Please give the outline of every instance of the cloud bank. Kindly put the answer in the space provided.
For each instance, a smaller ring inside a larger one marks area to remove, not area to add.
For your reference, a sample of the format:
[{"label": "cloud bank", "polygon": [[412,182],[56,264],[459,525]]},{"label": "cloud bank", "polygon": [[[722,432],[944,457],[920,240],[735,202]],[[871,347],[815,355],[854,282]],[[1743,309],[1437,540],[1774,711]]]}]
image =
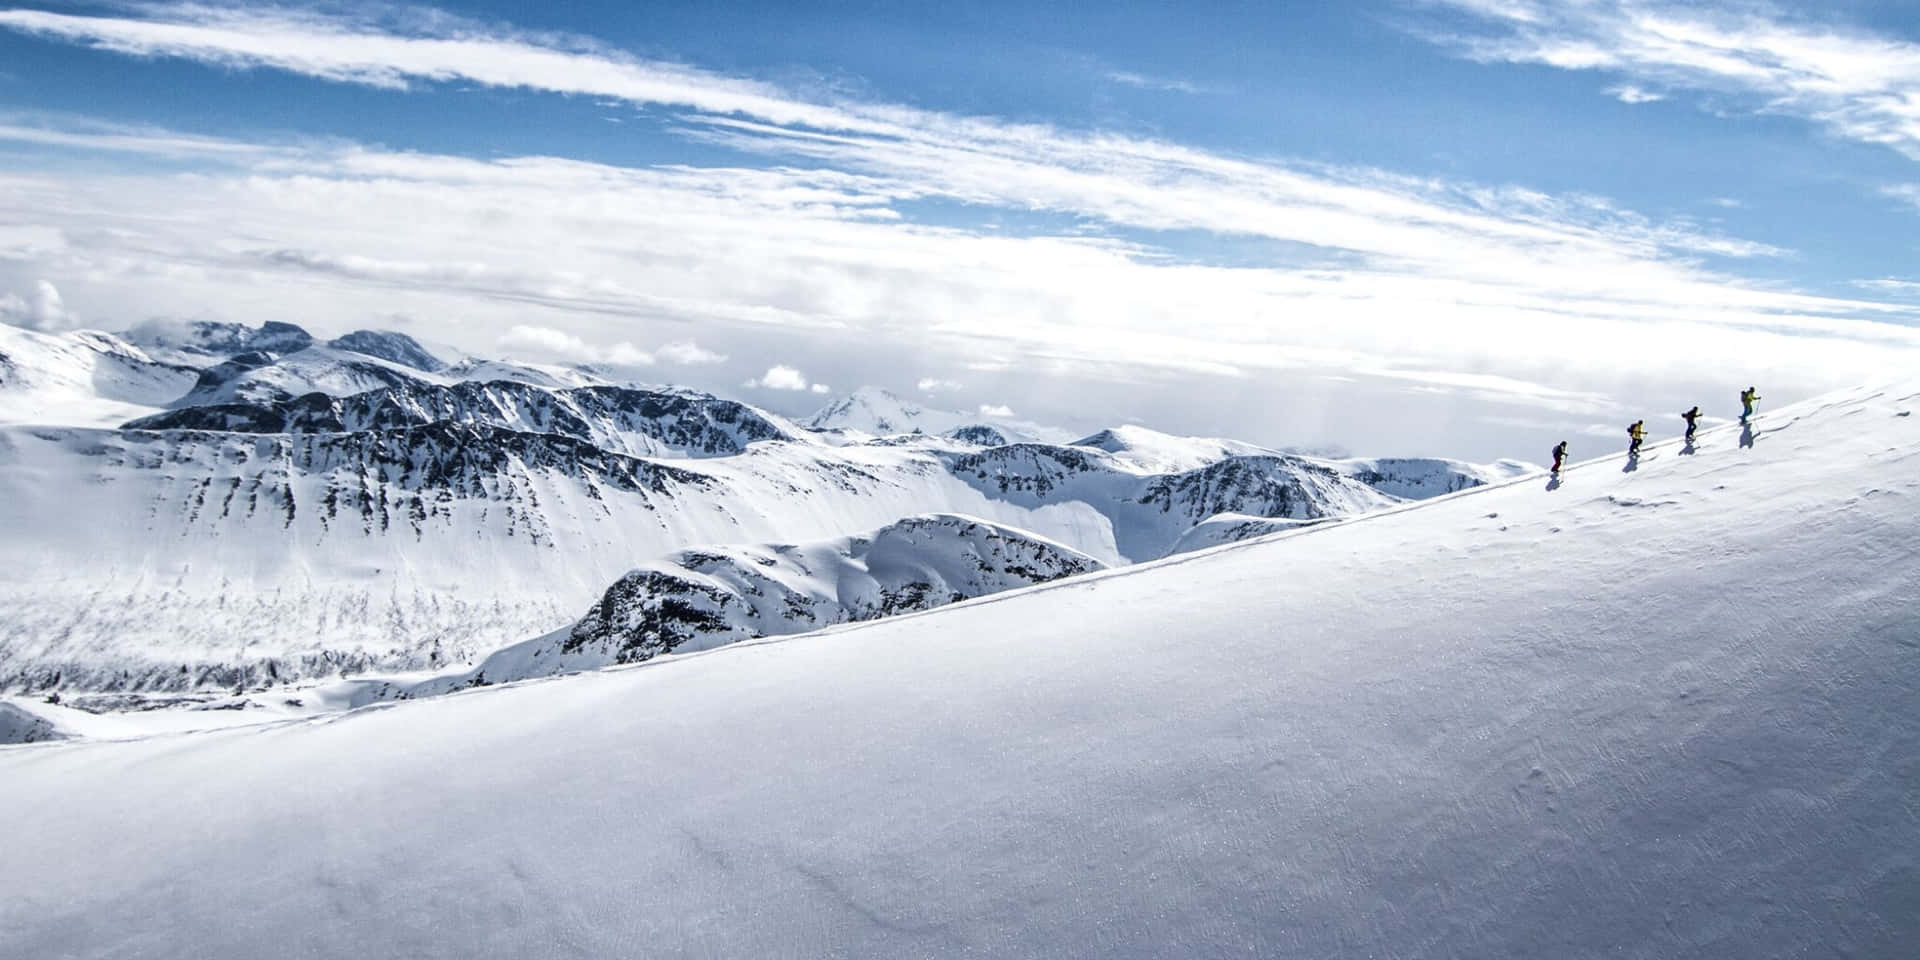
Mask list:
[{"label": "cloud bank", "polygon": [[[472,158],[392,150],[337,140],[251,143],[66,117],[0,118],[0,140],[194,161],[190,171],[21,169],[0,174],[0,290],[50,276],[91,316],[292,314],[320,329],[405,312],[438,339],[564,361],[664,362],[723,387],[740,384],[792,395],[824,390],[800,366],[830,381],[915,385],[900,369],[965,369],[967,386],[1038,415],[1066,402],[1033,392],[1048,382],[1211,385],[1233,394],[1305,383],[1369,385],[1375,409],[1455,397],[1511,417],[1515,407],[1554,417],[1613,416],[1623,393],[1653,381],[1700,376],[1698,357],[1715,356],[1731,376],[1812,391],[1895,370],[1920,351],[1915,306],[1902,298],[1816,296],[1741,277],[1742,265],[1793,253],[1686,220],[1651,218],[1601,198],[1210,152],[1165,141],[845,99],[811,99],[763,82],[638,58],[585,41],[523,36],[431,16],[405,24],[293,11],[159,7],[122,17],[0,10],[0,28],[125,55],[185,59],[227,69],[269,69],[423,96],[451,96],[450,83],[589,97],[658,109],[674,135],[735,151],[740,165],[626,167],[548,156]],[[1746,69],[1698,53],[1725,43],[1694,31],[1666,68],[1644,36],[1608,3],[1564,9],[1519,1],[1458,4],[1496,32],[1448,40],[1476,58],[1613,69],[1633,80],[1618,92],[1698,86],[1709,64],[1759,85]],[[1267,244],[1265,262],[1220,266],[1178,255],[1173,238],[1190,231]],[[1073,228],[1015,231],[968,225],[1004,209],[1063,217]],[[1830,90],[1855,121],[1898,132],[1901,108]],[[1865,89],[1904,90],[1895,71],[1880,82],[1833,65]],[[930,199],[962,212],[934,223],[912,213]],[[6,237],[36,238],[9,261]]]}]

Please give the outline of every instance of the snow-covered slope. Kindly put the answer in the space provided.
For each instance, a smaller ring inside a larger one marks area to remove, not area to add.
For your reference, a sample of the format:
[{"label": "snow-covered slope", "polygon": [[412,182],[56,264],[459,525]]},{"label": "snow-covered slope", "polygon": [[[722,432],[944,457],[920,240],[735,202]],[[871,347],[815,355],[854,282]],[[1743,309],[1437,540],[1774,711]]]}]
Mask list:
[{"label": "snow-covered slope", "polygon": [[0,323],[0,423],[33,423],[86,426],[107,425],[156,411],[186,391],[195,381],[196,372],[190,367],[158,362],[139,348],[111,334],[95,331],[75,331],[51,335]]},{"label": "snow-covered slope", "polygon": [[1219,513],[1192,527],[1178,539],[1168,554],[1180,554],[1297,529],[1326,521],[1322,519],[1305,520],[1279,517],[1261,517],[1238,513]]},{"label": "snow-covered slope", "polygon": [[790,425],[747,405],[691,391],[660,391],[608,386],[553,390],[510,381],[463,382],[448,386],[413,383],[341,397],[318,393],[269,402],[241,402],[191,406],[127,423],[127,429],[225,431],[261,434],[333,434],[448,424],[567,437],[616,454],[651,457],[706,457],[738,454],[751,442],[797,437]]},{"label": "snow-covered slope", "polygon": [[[1020,528],[1112,564],[1163,556],[1191,526],[1223,511],[1306,519],[1348,515],[1401,502],[1355,473],[1296,457],[1237,457],[1181,474],[1154,475],[1101,449],[1033,444],[989,448],[928,436],[835,445],[752,407],[699,394],[606,387],[552,390],[511,383],[439,385],[408,380],[403,385],[337,399],[326,395],[183,408],[113,431],[0,428],[0,534],[9,550],[39,561],[0,583],[0,691],[113,694],[112,705],[194,691],[216,693],[368,671],[445,670],[564,625],[634,563],[696,544],[803,542],[874,529],[923,512],[961,513]],[[1477,482],[1487,471],[1455,464],[1459,483]]]},{"label": "snow-covered slope", "polygon": [[[1366,513],[1402,502],[1526,475],[1538,469],[1510,461],[1484,466],[1441,460],[1326,461],[1269,452],[1238,454],[1234,448],[1261,449],[1242,444],[1219,447],[1219,459],[1208,461],[1200,454],[1215,442],[1154,435],[1176,443],[1126,447],[1115,453],[1098,446],[1023,443],[946,455],[949,470],[987,496],[1023,506],[1080,503],[1093,504],[1111,524],[1113,550],[1124,560],[1136,562],[1166,556],[1194,525],[1224,513],[1299,520],[1313,520]],[[1183,465],[1192,461],[1201,465],[1173,473],[1151,472],[1158,467]]]},{"label": "snow-covered slope", "polygon": [[286,354],[302,350],[314,345],[315,340],[304,328],[286,322],[268,321],[257,327],[231,322],[154,319],[141,323],[122,334],[125,339],[155,355],[171,361],[196,366],[206,366],[228,357],[251,352]]},{"label": "snow-covered slope", "polygon": [[264,351],[243,352],[202,370],[191,390],[172,404],[177,407],[238,403],[274,403],[317,392],[334,397],[387,388],[411,388],[448,384],[453,381],[414,367],[349,350],[317,346],[282,355]]},{"label": "snow-covered slope", "polygon": [[1912,585],[1920,581],[1920,385],[1836,397],[1707,434],[1692,456],[1661,445],[1635,465],[1615,460],[1387,513],[860,626],[275,727],[126,741],[0,748],[0,823],[12,824],[0,873],[0,935],[18,956],[677,956],[1904,957],[1920,939],[1913,758],[1920,756],[1920,625]]},{"label": "snow-covered slope", "polygon": [[1221,439],[1179,437],[1135,425],[1124,425],[1107,429],[1076,441],[1072,445],[1102,450],[1112,455],[1115,462],[1142,474],[1187,472],[1235,456],[1276,455],[1276,451],[1237,441]]},{"label": "snow-covered slope", "polygon": [[446,364],[409,335],[393,331],[358,330],[329,341],[328,346],[336,349],[356,352],[427,372],[438,372],[446,368]]},{"label": "snow-covered slope", "polygon": [[1068,547],[1001,524],[958,515],[934,514],[907,518],[870,533],[807,543],[688,549],[624,574],[572,627],[495,651],[473,668],[423,679],[364,679],[341,682],[317,694],[325,702],[354,704],[434,695],[472,687],[641,661],[671,652],[691,652],[762,637],[801,633],[827,626],[913,612],[1102,569],[1103,564]]}]

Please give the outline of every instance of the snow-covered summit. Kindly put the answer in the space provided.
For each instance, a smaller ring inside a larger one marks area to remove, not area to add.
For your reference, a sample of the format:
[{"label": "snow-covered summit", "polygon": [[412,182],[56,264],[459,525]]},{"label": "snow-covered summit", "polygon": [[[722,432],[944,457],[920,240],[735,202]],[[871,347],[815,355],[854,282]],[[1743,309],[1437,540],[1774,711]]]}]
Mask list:
[{"label": "snow-covered summit", "polygon": [[258,327],[232,322],[153,319],[136,325],[123,335],[128,341],[167,358],[198,366],[247,352],[292,353],[314,345],[315,339],[303,328],[295,324],[278,321],[266,321]]},{"label": "snow-covered summit", "polygon": [[334,434],[451,424],[493,428],[520,433],[557,435],[589,443],[598,449],[631,456],[668,457],[731,456],[757,440],[794,440],[798,436],[753,407],[695,392],[602,386],[553,390],[511,381],[464,382],[446,386],[412,382],[337,398],[320,392],[266,402],[240,402],[191,406],[129,422],[126,429],[223,431],[256,434]]},{"label": "snow-covered summit", "polygon": [[192,386],[197,373],[190,367],[157,361],[140,348],[112,334],[89,330],[49,334],[0,323],[0,423],[29,423],[90,426],[114,423],[157,411]]},{"label": "snow-covered summit", "polygon": [[865,386],[830,402],[805,421],[805,425],[814,430],[843,432],[881,437],[918,433],[931,435],[950,434],[973,440],[967,435],[980,436],[971,428],[986,427],[1006,441],[1035,440],[1058,441],[1066,438],[1061,431],[1006,416],[981,413],[971,414],[935,408],[899,396],[882,388]]},{"label": "snow-covered summit", "polygon": [[444,385],[453,381],[418,368],[355,351],[326,346],[314,346],[283,354],[261,351],[242,352],[202,370],[192,389],[172,402],[175,407],[239,403],[275,403],[311,393],[342,397],[379,389]]},{"label": "snow-covered summit", "polygon": [[1224,439],[1180,437],[1136,425],[1123,425],[1103,430],[1076,441],[1071,445],[1102,450],[1113,455],[1113,461],[1145,474],[1186,472],[1235,456],[1279,455],[1277,451],[1238,441]]},{"label": "snow-covered summit", "polygon": [[393,331],[358,330],[329,341],[328,346],[336,349],[351,351],[431,373],[443,371],[448,365],[410,336]]},{"label": "snow-covered summit", "polygon": [[165,738],[0,749],[0,815],[16,870],[0,871],[0,928],[20,956],[246,957],[276,955],[526,956],[552,952],[732,956],[1454,956],[1484,958],[1906,956],[1920,935],[1914,895],[1913,767],[1920,745],[1913,584],[1920,581],[1920,383],[1834,396],[1704,434],[1693,451],[1658,443],[1635,463],[1617,457],[1377,515],[1002,594],[925,614],[301,723]]}]

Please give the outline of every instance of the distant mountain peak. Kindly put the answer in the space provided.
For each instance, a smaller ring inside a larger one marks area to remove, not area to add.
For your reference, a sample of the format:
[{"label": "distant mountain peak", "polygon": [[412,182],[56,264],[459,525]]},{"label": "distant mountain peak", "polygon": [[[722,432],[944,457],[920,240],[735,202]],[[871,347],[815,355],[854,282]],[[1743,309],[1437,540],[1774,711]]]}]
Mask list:
[{"label": "distant mountain peak", "polygon": [[280,321],[265,321],[257,328],[234,322],[155,319],[137,325],[123,335],[127,341],[143,348],[214,357],[228,357],[242,353],[260,351],[282,354],[299,351],[314,344],[314,337],[299,325]]},{"label": "distant mountain peak", "polygon": [[393,331],[358,330],[329,341],[328,346],[338,349],[351,351],[385,360],[430,373],[436,373],[446,369],[448,365],[407,334]]}]

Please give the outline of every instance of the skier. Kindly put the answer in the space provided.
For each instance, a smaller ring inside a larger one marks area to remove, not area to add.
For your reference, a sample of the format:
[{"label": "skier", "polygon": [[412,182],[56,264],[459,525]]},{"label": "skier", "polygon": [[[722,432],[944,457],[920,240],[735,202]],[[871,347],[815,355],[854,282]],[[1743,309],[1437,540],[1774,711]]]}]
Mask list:
[{"label": "skier", "polygon": [[1701,415],[1700,409],[1696,405],[1680,416],[1686,421],[1685,439],[1689,444],[1694,440],[1698,419]]},{"label": "skier", "polygon": [[1739,394],[1743,409],[1741,419],[1744,422],[1753,415],[1755,402],[1761,399],[1755,387],[1750,386]]},{"label": "skier", "polygon": [[1552,450],[1552,466],[1550,472],[1554,475],[1559,475],[1568,450],[1568,443],[1562,439]]},{"label": "skier", "polygon": [[1637,457],[1646,434],[1643,420],[1637,420],[1627,429],[1631,440],[1628,453],[1630,457]]}]

